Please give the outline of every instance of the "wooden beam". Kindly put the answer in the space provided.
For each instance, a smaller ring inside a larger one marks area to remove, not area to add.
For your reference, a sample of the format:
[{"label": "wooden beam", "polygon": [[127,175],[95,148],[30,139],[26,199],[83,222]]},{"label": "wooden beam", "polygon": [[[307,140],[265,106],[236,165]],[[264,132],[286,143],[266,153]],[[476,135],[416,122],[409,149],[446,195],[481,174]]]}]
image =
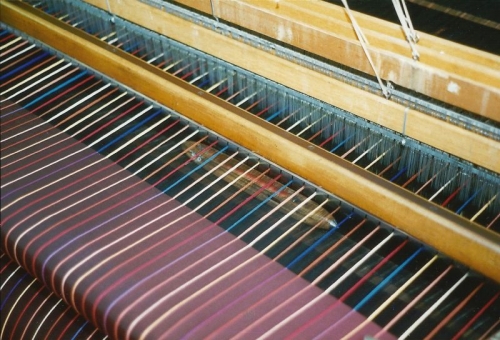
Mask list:
[{"label": "wooden beam", "polygon": [[[301,176],[348,201],[354,202],[362,209],[399,228],[418,239],[499,282],[500,278],[500,236],[415,195],[330,153],[280,129],[242,110],[219,98],[206,93],[136,58],[102,42],[29,7],[22,4],[0,1],[0,17],[3,22],[32,36],[60,51],[89,65],[112,78],[175,110],[214,131]],[[315,171],[310,171],[310,164],[315,164]],[[221,120],[225,124],[221,130]],[[247,130],[252,133],[240,133]],[[294,153],[294,157],[287,156]]]},{"label": "wooden beam", "polygon": [[[411,57],[411,52],[400,27],[394,24],[356,12],[355,16],[370,44],[370,53],[382,78],[442,101],[500,122],[500,57],[441,39],[424,33],[419,33],[420,39],[417,48],[420,54],[420,61],[416,62]],[[374,71],[370,66],[343,8],[317,0],[300,1],[292,0],[213,0],[215,14],[220,18],[235,24],[369,74],[374,75]],[[182,4],[211,14],[210,0],[175,0]]]},{"label": "wooden beam", "polygon": [[[403,106],[331,78],[248,45],[186,21],[136,0],[109,0],[110,9],[118,16],[200,50],[303,93],[338,107],[398,132],[405,132],[408,136],[439,149],[498,173],[500,172],[500,143],[470,131],[445,122],[413,109],[408,110]],[[103,0],[87,0],[85,1],[107,11],[107,2]],[[407,113],[405,129],[405,110]]]}]

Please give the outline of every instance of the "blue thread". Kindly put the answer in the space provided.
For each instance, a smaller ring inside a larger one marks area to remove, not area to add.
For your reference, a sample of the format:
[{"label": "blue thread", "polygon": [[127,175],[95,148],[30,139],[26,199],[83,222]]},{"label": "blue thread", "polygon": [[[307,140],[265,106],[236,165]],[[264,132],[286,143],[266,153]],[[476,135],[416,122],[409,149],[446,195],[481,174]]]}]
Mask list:
[{"label": "blue thread", "polygon": [[458,214],[460,214],[465,208],[477,195],[481,190],[477,190],[467,201],[463,203],[463,205],[455,212]]},{"label": "blue thread", "polygon": [[390,179],[390,182],[393,182],[395,180],[402,174],[407,170],[407,167],[406,167],[401,170],[394,176]]},{"label": "blue thread", "polygon": [[388,276],[381,282],[364,298],[356,305],[353,309],[357,311],[366,303],[378,292],[393,278],[407,266],[409,262],[415,258],[423,249],[423,247],[421,247],[416,251],[407,259],[401,264]]},{"label": "blue thread", "polygon": [[291,180],[283,186],[268,197],[246,214],[237,221],[227,229],[228,232],[235,227],[244,220],[251,214],[265,204],[270,200],[277,195],[283,190],[289,186],[293,181]]},{"label": "blue thread", "polygon": [[45,93],[36,99],[25,105],[24,104],[24,108],[27,108],[32,105],[38,102],[48,96],[58,91],[69,84],[77,80],[87,74],[87,71],[83,71],[78,74],[72,78],[57,86],[51,90]]},{"label": "blue thread", "polygon": [[139,128],[162,112],[160,108],[158,110],[142,121],[133,126],[115,138],[104,146],[97,150],[98,153],[100,153],[113,144]]},{"label": "blue thread", "polygon": [[266,117],[266,121],[270,121],[287,109],[288,108],[284,108],[281,110],[279,110],[267,118]]},{"label": "blue thread", "polygon": [[85,321],[85,322],[75,333],[71,339],[72,340],[76,339],[79,333],[81,333],[81,332],[88,323],[88,321]]},{"label": "blue thread", "polygon": [[288,270],[289,269],[294,265],[301,260],[327,238],[331,236],[339,227],[349,219],[352,217],[353,213],[351,213],[347,216],[334,227],[331,229],[320,238],[317,240],[302,253],[298,256],[291,262],[287,265]]},{"label": "blue thread", "polygon": [[331,150],[329,151],[333,153],[334,152],[348,141],[355,136],[353,135],[350,136],[335,147]]},{"label": "blue thread", "polygon": [[28,274],[26,272],[11,289],[7,295],[2,299],[2,303],[0,307],[0,310],[3,310],[4,307],[6,302],[11,295],[12,295],[15,290]]},{"label": "blue thread", "polygon": [[35,58],[30,60],[27,62],[8,72],[0,76],[0,81],[2,81],[7,78],[21,70],[22,70],[36,63],[41,59],[49,55],[49,53],[45,52],[42,53],[42,54]]}]

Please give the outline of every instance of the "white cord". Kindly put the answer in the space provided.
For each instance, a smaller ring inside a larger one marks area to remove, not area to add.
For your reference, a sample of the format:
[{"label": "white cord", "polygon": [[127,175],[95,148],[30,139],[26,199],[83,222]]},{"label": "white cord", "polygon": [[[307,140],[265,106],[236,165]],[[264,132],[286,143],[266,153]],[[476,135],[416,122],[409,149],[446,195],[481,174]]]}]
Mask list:
[{"label": "white cord", "polygon": [[111,9],[109,2],[109,0],[106,0],[107,8],[108,8],[108,12],[109,12],[111,16],[110,20],[114,25],[115,21],[115,17],[114,14]]},{"label": "white cord", "polygon": [[379,84],[382,90],[383,95],[388,99],[391,95],[389,89],[391,86],[388,81],[388,86],[384,85],[374,64],[369,53],[368,48],[369,43],[366,37],[363,33],[361,29],[356,20],[352,14],[346,0],[341,0],[346,10],[348,16],[352,24],[356,34],[360,42],[364,52],[377,78]]},{"label": "white cord", "polygon": [[402,6],[407,20],[412,37],[412,40],[416,43],[418,43],[419,39],[419,38],[414,28],[408,11],[405,0],[401,0]]},{"label": "white cord", "polygon": [[406,5],[405,0],[392,0],[392,2],[404,33],[409,44],[412,52],[412,56],[414,60],[419,60],[420,56],[416,48],[416,43],[418,42],[419,38],[415,31]]},{"label": "white cord", "polygon": [[214,7],[213,0],[210,0],[211,9],[212,13],[212,15],[215,19],[217,22],[218,24],[219,20],[215,13]]}]

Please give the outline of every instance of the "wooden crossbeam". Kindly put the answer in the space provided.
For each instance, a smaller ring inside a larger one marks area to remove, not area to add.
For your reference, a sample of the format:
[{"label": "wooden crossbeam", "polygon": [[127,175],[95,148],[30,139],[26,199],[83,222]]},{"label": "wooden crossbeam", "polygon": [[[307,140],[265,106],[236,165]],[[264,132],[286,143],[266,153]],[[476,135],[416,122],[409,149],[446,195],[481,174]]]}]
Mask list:
[{"label": "wooden crossbeam", "polygon": [[[431,97],[500,122],[500,56],[488,53],[419,32],[420,41],[417,46],[420,56],[419,62],[412,60],[409,46],[400,27],[391,23],[359,13],[354,14],[370,44],[370,54],[382,78]],[[240,26],[369,74],[374,75],[358,41],[344,8],[318,0],[213,0],[214,14],[220,18]],[[176,0],[177,2],[203,12],[211,14],[210,0]]]},{"label": "wooden crossbeam", "polygon": [[166,12],[143,3],[138,0],[86,0],[84,1],[108,11],[108,3],[113,13],[125,19],[152,30],[226,61],[325,102],[331,104],[393,130],[404,134],[422,142],[498,173],[500,172],[500,143],[466,129],[445,122],[413,109],[408,109],[401,105],[331,78],[268,53],[254,48],[243,43],[181,19]]}]

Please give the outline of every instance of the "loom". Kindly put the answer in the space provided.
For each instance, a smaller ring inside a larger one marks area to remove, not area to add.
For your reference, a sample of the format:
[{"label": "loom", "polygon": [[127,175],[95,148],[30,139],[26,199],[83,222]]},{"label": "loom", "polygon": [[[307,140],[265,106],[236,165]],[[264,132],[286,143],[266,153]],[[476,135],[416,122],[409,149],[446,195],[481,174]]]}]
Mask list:
[{"label": "loom", "polygon": [[[162,339],[185,338],[353,338],[489,338],[499,331],[500,229],[499,56],[420,33],[412,52],[398,26],[321,1],[163,1],[155,0],[97,1],[32,0],[23,2],[1,1],[2,215],[2,338]],[[370,68],[354,31],[361,28],[366,34],[375,69]],[[358,18],[354,30],[347,13]]]}]

